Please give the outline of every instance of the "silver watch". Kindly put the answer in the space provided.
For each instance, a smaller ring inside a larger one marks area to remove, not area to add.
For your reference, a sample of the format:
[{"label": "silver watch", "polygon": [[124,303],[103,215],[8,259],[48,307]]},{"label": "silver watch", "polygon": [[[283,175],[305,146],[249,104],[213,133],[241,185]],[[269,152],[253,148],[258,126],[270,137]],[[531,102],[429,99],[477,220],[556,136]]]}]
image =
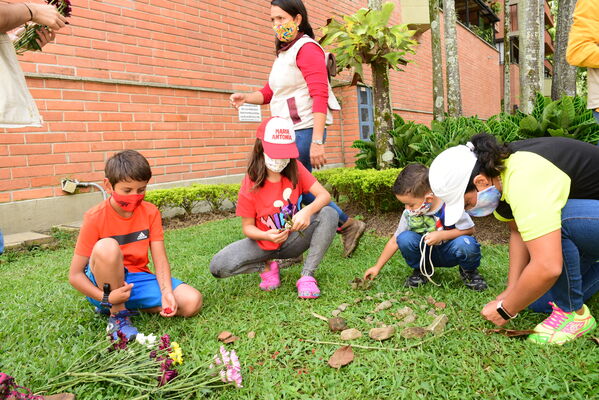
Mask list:
[{"label": "silver watch", "polygon": [[312,143],[320,145],[323,145],[324,143],[324,141],[322,140],[312,140]]}]

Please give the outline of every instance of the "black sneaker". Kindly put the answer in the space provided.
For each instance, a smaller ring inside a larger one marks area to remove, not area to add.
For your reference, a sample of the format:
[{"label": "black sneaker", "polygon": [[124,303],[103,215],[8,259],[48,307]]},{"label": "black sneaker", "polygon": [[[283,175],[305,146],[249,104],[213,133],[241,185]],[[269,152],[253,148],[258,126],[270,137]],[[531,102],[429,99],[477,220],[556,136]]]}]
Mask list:
[{"label": "black sneaker", "polygon": [[412,273],[406,280],[404,286],[413,288],[421,286],[427,283],[428,282],[427,278],[423,275],[421,273],[419,269],[414,269]]},{"label": "black sneaker", "polygon": [[481,291],[486,290],[488,286],[485,280],[478,272],[478,270],[474,270],[470,271],[464,270],[460,267],[459,268],[460,274],[463,281],[466,286],[470,289],[477,291]]}]

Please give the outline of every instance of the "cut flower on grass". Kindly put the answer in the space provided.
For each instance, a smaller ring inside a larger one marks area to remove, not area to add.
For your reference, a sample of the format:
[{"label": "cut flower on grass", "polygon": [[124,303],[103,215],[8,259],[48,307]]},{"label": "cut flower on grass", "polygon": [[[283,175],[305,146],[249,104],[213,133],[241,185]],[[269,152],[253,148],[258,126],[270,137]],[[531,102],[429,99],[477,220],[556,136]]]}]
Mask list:
[{"label": "cut flower on grass", "polygon": [[[40,38],[38,33],[40,29],[44,28],[44,26],[34,23],[26,23],[24,29],[18,34],[18,38],[13,42],[17,54],[21,55],[28,50],[38,51],[42,50],[38,42]],[[70,0],[46,0],[47,4],[55,6],[60,14],[66,17],[70,17],[72,12]]]},{"label": "cut flower on grass", "polygon": [[138,400],[162,397],[172,399],[187,398],[196,394],[209,392],[213,389],[234,384],[241,388],[241,378],[239,361],[234,351],[228,352],[221,347],[222,364],[216,373],[213,367],[200,366],[179,371],[174,366],[183,364],[183,350],[177,342],[171,342],[169,335],[164,335],[157,341],[156,336],[139,334],[136,341],[129,341],[119,332],[118,339],[107,346],[104,340],[93,345],[61,374],[50,379],[45,386],[38,388],[37,393],[43,393],[63,391],[87,384],[121,387],[129,393],[128,398]]}]

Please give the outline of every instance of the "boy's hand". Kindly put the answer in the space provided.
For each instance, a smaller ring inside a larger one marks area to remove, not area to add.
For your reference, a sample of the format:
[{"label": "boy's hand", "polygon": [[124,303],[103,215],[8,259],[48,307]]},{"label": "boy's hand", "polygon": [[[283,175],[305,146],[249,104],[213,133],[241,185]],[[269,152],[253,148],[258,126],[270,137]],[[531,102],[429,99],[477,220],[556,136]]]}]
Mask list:
[{"label": "boy's hand", "polygon": [[376,267],[378,266],[373,266],[365,271],[363,279],[366,280],[370,279],[374,279],[379,273],[381,269],[382,268]]},{"label": "boy's hand", "polygon": [[306,229],[310,224],[310,216],[302,209],[292,217],[293,224],[292,231],[300,231]]},{"label": "boy's hand", "polygon": [[278,244],[285,242],[287,240],[290,231],[287,229],[280,231],[277,229],[272,229],[266,232],[268,238],[266,239],[268,240]]},{"label": "boy's hand", "polygon": [[172,317],[176,315],[177,311],[177,304],[173,293],[172,292],[168,293],[164,293],[162,296],[162,310],[160,313],[161,316],[166,317]]},{"label": "boy's hand", "polygon": [[133,283],[128,283],[124,282],[125,285],[111,291],[108,300],[112,304],[122,304],[129,300],[133,286]]},{"label": "boy's hand", "polygon": [[440,244],[444,239],[443,236],[443,231],[434,231],[426,234],[425,237],[424,241],[427,245],[431,246]]}]

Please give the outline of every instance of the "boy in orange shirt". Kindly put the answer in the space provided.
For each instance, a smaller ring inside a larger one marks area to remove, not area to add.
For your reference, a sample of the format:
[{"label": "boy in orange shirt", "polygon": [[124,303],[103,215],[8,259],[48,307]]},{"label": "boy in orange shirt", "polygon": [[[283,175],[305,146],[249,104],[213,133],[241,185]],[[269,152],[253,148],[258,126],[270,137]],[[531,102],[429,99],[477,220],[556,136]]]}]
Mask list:
[{"label": "boy in orange shirt", "polygon": [[[106,163],[104,184],[111,197],[86,212],[71,263],[69,280],[71,285],[86,296],[90,303],[96,306],[99,313],[110,314],[107,330],[116,341],[119,330],[130,340],[134,339],[138,332],[129,319],[131,309],[152,313],[159,313],[164,317],[180,316],[189,317],[198,313],[202,305],[202,295],[198,290],[171,276],[170,267],[165,250],[161,217],[159,210],[153,204],[143,201],[147,185],[152,175],[148,162],[138,151],[126,150],[113,155]],[[156,274],[151,273],[148,267],[148,250],[151,251]]]}]

